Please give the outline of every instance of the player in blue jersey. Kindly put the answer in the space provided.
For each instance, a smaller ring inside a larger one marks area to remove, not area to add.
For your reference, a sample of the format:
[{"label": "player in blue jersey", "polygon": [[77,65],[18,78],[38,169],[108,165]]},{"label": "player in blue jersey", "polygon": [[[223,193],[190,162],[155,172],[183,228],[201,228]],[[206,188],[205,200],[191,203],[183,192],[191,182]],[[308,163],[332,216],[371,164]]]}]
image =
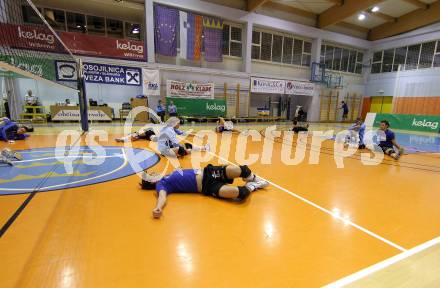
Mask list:
[{"label": "player in blue jersey", "polygon": [[359,150],[360,149],[365,149],[364,138],[365,130],[366,126],[363,122],[361,118],[357,118],[355,123],[351,126],[348,128],[349,134],[346,138],[345,142],[347,145],[354,144],[358,145]]},{"label": "player in blue jersey", "polygon": [[[378,134],[379,140],[379,146],[383,151],[386,154],[397,160],[403,154],[404,150],[396,141],[394,132],[388,128],[391,126],[387,120],[382,120],[380,123],[380,129]],[[395,146],[399,150],[395,151]]]},{"label": "player in blue jersey", "polygon": [[[158,177],[156,173],[145,173],[141,183],[142,188],[148,190],[156,190],[158,196],[156,205],[153,211],[153,218],[160,218],[164,207],[166,203],[167,196],[172,193],[200,193],[206,196],[212,196],[218,198],[239,200],[237,201],[243,201],[255,190],[267,187],[269,183],[255,175],[246,165],[240,166],[229,165],[225,166],[214,166],[210,164],[203,169],[203,171],[194,169],[177,170],[162,178]],[[241,178],[246,182],[244,186],[237,186],[231,185],[235,178]]]}]

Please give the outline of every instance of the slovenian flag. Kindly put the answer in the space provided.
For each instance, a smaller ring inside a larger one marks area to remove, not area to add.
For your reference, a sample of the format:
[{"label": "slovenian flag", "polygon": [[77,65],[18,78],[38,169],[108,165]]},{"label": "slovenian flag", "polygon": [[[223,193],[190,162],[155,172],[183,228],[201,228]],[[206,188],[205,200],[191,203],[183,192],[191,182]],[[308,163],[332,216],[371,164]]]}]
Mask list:
[{"label": "slovenian flag", "polygon": [[183,11],[179,11],[180,17],[180,57],[185,59],[197,61],[201,59],[201,52],[203,24],[203,17],[192,13],[188,13]]}]

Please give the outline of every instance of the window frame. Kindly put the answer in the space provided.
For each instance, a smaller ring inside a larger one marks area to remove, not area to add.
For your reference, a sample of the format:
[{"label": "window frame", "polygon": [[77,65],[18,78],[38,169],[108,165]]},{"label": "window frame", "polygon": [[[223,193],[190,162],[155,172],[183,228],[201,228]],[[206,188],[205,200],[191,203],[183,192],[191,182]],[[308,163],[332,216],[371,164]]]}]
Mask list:
[{"label": "window frame", "polygon": [[[223,56],[228,57],[230,57],[238,59],[243,59],[243,26],[239,24],[225,21],[222,23],[229,26],[228,37],[229,38],[228,45],[229,47],[228,52],[230,53],[226,54],[223,54]],[[239,43],[241,46],[241,56],[237,56],[231,55],[231,43]],[[241,32],[241,38],[242,40],[240,41],[232,39],[232,27],[237,28],[239,28]],[[260,36],[260,45],[261,43],[261,34]],[[261,53],[261,48],[260,50],[260,55]]]}]

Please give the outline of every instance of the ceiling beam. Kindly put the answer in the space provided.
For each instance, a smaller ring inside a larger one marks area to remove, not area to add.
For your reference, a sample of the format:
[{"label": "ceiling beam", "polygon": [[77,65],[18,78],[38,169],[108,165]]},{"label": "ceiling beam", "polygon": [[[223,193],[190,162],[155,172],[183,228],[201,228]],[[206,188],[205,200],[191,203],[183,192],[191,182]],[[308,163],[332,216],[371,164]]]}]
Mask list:
[{"label": "ceiling beam", "polygon": [[343,4],[343,0],[327,0],[327,1],[337,5],[340,6]]},{"label": "ceiling beam", "polygon": [[254,11],[264,4],[270,0],[247,0],[247,9],[249,12],[253,12]]},{"label": "ceiling beam", "polygon": [[429,5],[425,3],[418,0],[404,0],[404,1],[413,5],[419,8],[420,9],[427,9]]},{"label": "ceiling beam", "polygon": [[368,14],[374,17],[380,18],[381,19],[387,22],[393,22],[397,21],[397,18],[391,16],[380,12],[375,12],[367,11]]},{"label": "ceiling beam", "polygon": [[360,26],[350,23],[344,22],[340,22],[335,26],[339,26],[345,28],[346,28],[357,31],[364,33],[369,33],[370,29],[365,27]]},{"label": "ceiling beam", "polygon": [[440,0],[431,4],[427,10],[418,9],[402,16],[398,18],[396,22],[390,23],[386,23],[372,29],[369,36],[369,40],[376,40],[381,39],[399,34],[406,32],[428,25],[438,22],[440,22]]},{"label": "ceiling beam", "polygon": [[[276,2],[269,2],[264,5],[265,8],[275,9],[274,10],[284,11],[289,13],[307,18],[316,20],[318,16],[318,15],[312,12],[307,11],[300,9],[287,5]],[[344,22],[340,22],[339,26],[350,29],[365,33],[369,33],[370,29],[353,24]]]},{"label": "ceiling beam", "polygon": [[345,19],[361,11],[366,10],[372,6],[379,3],[385,0],[361,0],[363,1],[355,0],[345,0],[342,6],[334,6],[328,9],[319,15],[318,20],[318,27],[322,28],[341,22]]},{"label": "ceiling beam", "polygon": [[282,11],[290,13],[308,18],[312,18],[316,20],[317,18],[317,14],[304,10],[300,9],[287,5],[276,2],[269,2],[264,5],[265,9],[266,8]]}]

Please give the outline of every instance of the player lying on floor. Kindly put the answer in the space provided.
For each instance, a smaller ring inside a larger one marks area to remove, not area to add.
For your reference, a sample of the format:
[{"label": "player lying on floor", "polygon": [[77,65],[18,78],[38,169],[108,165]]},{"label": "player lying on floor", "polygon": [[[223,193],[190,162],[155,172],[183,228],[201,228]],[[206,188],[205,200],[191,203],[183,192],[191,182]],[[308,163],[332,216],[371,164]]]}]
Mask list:
[{"label": "player lying on floor", "polygon": [[[224,166],[215,166],[209,164],[202,170],[191,169],[177,170],[162,178],[158,177],[157,174],[145,172],[141,183],[142,189],[151,190],[155,189],[158,197],[156,206],[153,210],[153,218],[160,218],[167,199],[167,196],[172,193],[200,193],[206,196],[212,196],[218,198],[238,200],[243,201],[255,190],[267,187],[270,184],[257,176],[245,165],[241,166],[230,165]],[[232,185],[235,178],[242,178],[246,183],[242,186],[236,186]]]},{"label": "player lying on floor", "polygon": [[350,145],[352,144],[357,145],[359,149],[364,149],[366,148],[364,142],[364,137],[366,126],[363,122],[361,118],[357,118],[355,123],[348,128],[349,133],[350,134],[346,136],[345,143],[346,145]]},{"label": "player lying on floor", "polygon": [[295,133],[303,132],[307,132],[308,130],[309,124],[305,122],[304,122],[300,124],[297,120],[293,120],[293,124],[292,131]]},{"label": "player lying on floor", "polygon": [[115,139],[116,142],[126,142],[130,141],[132,142],[140,140],[155,141],[157,140],[155,134],[155,133],[152,128],[143,128],[138,131],[130,134],[126,136],[118,138]]},{"label": "player lying on floor", "polygon": [[165,126],[161,130],[157,139],[159,152],[164,156],[181,157],[189,154],[193,151],[209,151],[209,144],[202,147],[193,147],[193,145],[186,143],[183,145],[181,145],[177,135],[186,135],[186,133],[180,130],[180,119],[176,117],[171,117],[166,121]]},{"label": "player lying on floor", "polygon": [[29,132],[33,132],[34,131],[33,127],[24,125],[21,125],[7,118],[0,118],[0,140],[6,141],[23,140],[30,136],[29,135],[25,133]]},{"label": "player lying on floor", "polygon": [[[390,125],[388,121],[383,119],[380,123],[380,128],[378,132],[379,144],[378,146],[382,149],[385,154],[390,156],[395,159],[398,160],[403,153],[404,153],[404,149],[397,142],[395,138],[395,135],[393,131],[389,129]],[[396,152],[395,146],[398,150]]]},{"label": "player lying on floor", "polygon": [[218,133],[227,132],[240,132],[239,130],[235,129],[234,130],[234,125],[232,121],[226,121],[224,118],[220,117],[219,116],[219,120],[217,122],[217,126],[214,130]]}]

